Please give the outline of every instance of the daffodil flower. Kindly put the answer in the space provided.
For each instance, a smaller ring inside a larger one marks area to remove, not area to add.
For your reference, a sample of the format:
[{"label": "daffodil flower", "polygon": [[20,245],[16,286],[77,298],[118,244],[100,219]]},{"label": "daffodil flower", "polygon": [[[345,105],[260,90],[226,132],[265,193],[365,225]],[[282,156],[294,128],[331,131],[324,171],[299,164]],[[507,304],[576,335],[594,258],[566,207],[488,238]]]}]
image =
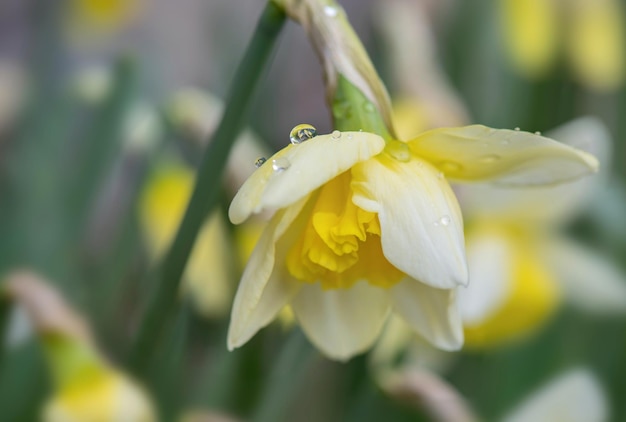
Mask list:
[{"label": "daffodil flower", "polygon": [[494,183],[509,186],[555,183],[583,176],[597,169],[597,161],[590,155],[535,134],[475,126],[431,130],[406,143],[365,132],[334,132],[289,145],[267,160],[242,186],[230,205],[229,216],[234,224],[242,223],[252,215],[268,210],[275,213],[257,245],[244,272],[234,303],[228,341],[229,349],[243,345],[261,328],[268,324],[286,304],[290,304],[297,319],[309,339],[329,357],[344,360],[370,347],[377,337],[390,311],[399,315],[416,331],[438,347],[449,350],[458,349],[463,343],[462,322],[457,308],[456,287],[468,284],[468,273],[465,256],[462,218],[457,201],[446,179],[471,181],[490,180]]},{"label": "daffodil flower", "polygon": [[[598,254],[558,233],[557,229],[577,215],[601,185],[603,173],[593,178],[583,179],[558,186],[516,190],[476,185],[459,187],[459,193],[468,225],[466,244],[471,283],[468,287],[460,290],[459,295],[468,346],[489,347],[524,336],[540,327],[564,299],[582,309],[603,313],[626,313],[626,277]],[[592,151],[604,161],[608,161],[608,135],[605,128],[595,119],[585,118],[573,122],[554,132],[553,137],[566,142],[576,140],[580,148]]]},{"label": "daffodil flower", "polygon": [[608,90],[615,89],[623,83],[626,72],[626,60],[624,42],[624,25],[623,10],[617,0],[500,0],[501,19],[505,43],[513,64],[523,73],[531,77],[539,76],[547,71],[556,59],[560,48],[563,44],[577,77],[588,87],[599,90]]}]

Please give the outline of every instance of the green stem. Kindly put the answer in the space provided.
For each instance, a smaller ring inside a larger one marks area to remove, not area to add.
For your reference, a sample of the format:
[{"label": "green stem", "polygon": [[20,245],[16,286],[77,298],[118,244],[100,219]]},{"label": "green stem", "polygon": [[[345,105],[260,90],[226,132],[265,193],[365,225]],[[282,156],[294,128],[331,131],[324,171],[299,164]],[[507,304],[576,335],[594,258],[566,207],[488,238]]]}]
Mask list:
[{"label": "green stem", "polygon": [[153,281],[154,289],[149,299],[148,305],[139,326],[139,332],[131,350],[130,359],[130,366],[138,372],[142,372],[156,348],[163,327],[176,306],[176,300],[181,278],[199,229],[211,209],[216,205],[219,195],[221,177],[232,144],[240,130],[248,111],[252,92],[268,59],[285,20],[285,13],[271,1],[267,3],[248,48],[235,74],[222,119],[203,157],[197,176],[196,184],[184,217],[174,241],[163,261],[160,268]]},{"label": "green stem", "polygon": [[284,413],[294,395],[301,380],[315,357],[319,356],[309,343],[300,330],[295,330],[282,349],[270,374],[264,393],[258,402],[258,406],[251,419],[252,422],[271,422],[285,420]]}]

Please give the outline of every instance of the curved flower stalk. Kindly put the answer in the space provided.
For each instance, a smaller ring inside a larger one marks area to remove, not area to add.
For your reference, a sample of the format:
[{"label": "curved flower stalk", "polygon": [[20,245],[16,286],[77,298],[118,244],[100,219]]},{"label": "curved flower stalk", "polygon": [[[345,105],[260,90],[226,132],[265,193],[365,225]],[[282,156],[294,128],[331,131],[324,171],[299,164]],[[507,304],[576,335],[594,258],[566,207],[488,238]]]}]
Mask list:
[{"label": "curved flower stalk", "polygon": [[[466,243],[471,284],[458,292],[465,327],[467,346],[489,347],[522,337],[541,327],[563,299],[582,309],[598,313],[626,314],[626,276],[595,252],[558,233],[558,229],[578,214],[602,185],[604,173],[593,178],[583,179],[560,186],[515,190],[476,185],[459,187],[458,191],[468,225]],[[590,118],[582,118],[553,131],[553,137],[566,143],[577,141],[580,148],[593,152],[606,163],[609,157],[610,137],[600,122]]]},{"label": "curved flower stalk", "polygon": [[49,422],[83,421],[88,422],[149,422],[157,420],[150,402],[140,387],[101,357],[94,345],[87,327],[84,322],[47,283],[34,274],[23,271],[14,273],[8,276],[4,287],[9,296],[24,307],[29,318],[40,338],[48,361],[55,385],[55,391],[43,410],[42,420]]},{"label": "curved flower stalk", "polygon": [[605,422],[609,420],[610,414],[606,396],[596,377],[585,368],[577,368],[560,375],[532,394],[503,418],[501,422],[550,422],[555,421],[580,422]]},{"label": "curved flower stalk", "polygon": [[[221,212],[217,209],[207,220],[200,231],[183,278],[183,287],[201,313],[209,317],[223,316],[228,312],[233,293],[232,280],[232,262],[230,254],[230,241]],[[183,164],[174,161],[167,163],[161,163],[154,171],[141,197],[140,210],[141,222],[149,253],[155,261],[167,250],[177,229],[190,196],[194,180],[194,172]]]},{"label": "curved flower stalk", "polygon": [[569,59],[578,78],[589,88],[604,91],[617,89],[623,83],[626,72],[626,60],[624,40],[624,10],[617,0],[500,0],[501,23],[508,52],[514,65],[523,73],[530,77],[536,77],[545,73],[557,58],[560,46],[564,46]]},{"label": "curved flower stalk", "polygon": [[[252,254],[236,294],[229,331],[229,349],[245,344],[258,330],[271,322],[285,305],[289,304],[308,338],[328,357],[344,360],[371,347],[391,310],[403,318],[413,329],[441,349],[456,350],[463,344],[462,325],[456,302],[456,287],[467,284],[468,276],[464,250],[463,223],[459,207],[447,179],[469,181],[489,180],[500,185],[551,184],[583,176],[597,170],[595,157],[540,136],[524,132],[491,129],[480,125],[430,130],[407,142],[396,140],[384,116],[391,114],[384,96],[371,95],[383,87],[340,7],[333,1],[283,1],[289,15],[303,22],[322,58],[333,97],[333,114],[338,131],[317,137],[314,127],[299,125],[290,134],[292,143],[266,161],[242,186],[228,209],[231,221],[238,225],[254,214],[267,211],[274,214]],[[362,92],[360,84],[366,82],[375,85]]]}]

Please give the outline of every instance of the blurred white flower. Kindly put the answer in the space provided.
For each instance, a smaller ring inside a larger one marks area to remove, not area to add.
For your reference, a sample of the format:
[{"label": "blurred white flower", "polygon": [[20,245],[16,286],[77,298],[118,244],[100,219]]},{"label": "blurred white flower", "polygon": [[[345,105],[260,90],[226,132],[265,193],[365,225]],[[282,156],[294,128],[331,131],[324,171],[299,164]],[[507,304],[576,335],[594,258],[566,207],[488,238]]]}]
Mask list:
[{"label": "blurred white flower", "polygon": [[585,369],[580,368],[571,370],[557,377],[541,388],[534,392],[511,412],[503,418],[502,422],[605,422],[609,420],[609,409],[604,391],[593,374]]}]

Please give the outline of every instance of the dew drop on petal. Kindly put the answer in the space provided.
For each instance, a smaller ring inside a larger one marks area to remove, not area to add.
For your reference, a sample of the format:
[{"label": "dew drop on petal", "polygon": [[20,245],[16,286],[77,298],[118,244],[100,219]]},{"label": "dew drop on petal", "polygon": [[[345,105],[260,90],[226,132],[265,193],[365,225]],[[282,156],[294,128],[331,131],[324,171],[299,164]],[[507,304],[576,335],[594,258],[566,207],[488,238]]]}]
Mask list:
[{"label": "dew drop on petal", "polygon": [[407,144],[400,141],[394,141],[391,141],[386,145],[385,150],[395,159],[402,162],[408,162],[411,156],[409,148]]},{"label": "dew drop on petal", "polygon": [[515,127],[514,131],[515,130],[516,131],[520,131],[520,128],[519,127]]},{"label": "dew drop on petal", "polygon": [[481,162],[486,163],[493,163],[499,160],[500,158],[500,156],[494,154],[491,154],[483,156],[480,159]]},{"label": "dew drop on petal", "polygon": [[287,158],[283,157],[275,158],[272,162],[272,167],[275,172],[281,172],[289,168],[291,164]]},{"label": "dew drop on petal", "polygon": [[301,124],[296,126],[291,130],[290,135],[290,140],[292,144],[298,144],[310,139],[314,138],[317,134],[316,128],[309,124]]},{"label": "dew drop on petal", "polygon": [[334,130],[331,134],[332,139],[334,139],[336,140],[341,138],[341,132],[337,130]]},{"label": "dew drop on petal", "polygon": [[258,168],[262,166],[267,160],[265,157],[259,157],[254,163],[256,168]]},{"label": "dew drop on petal", "polygon": [[541,132],[540,131],[536,131],[535,134],[537,135],[541,135]]},{"label": "dew drop on petal", "polygon": [[324,14],[329,17],[336,17],[338,14],[338,9],[335,7],[327,5],[327,6],[324,7]]},{"label": "dew drop on petal", "polygon": [[347,136],[347,139],[351,140],[353,137],[353,136],[350,132]]},{"label": "dew drop on petal", "polygon": [[450,224],[451,220],[451,219],[448,215],[443,215],[439,221],[440,224],[444,226],[448,226]]},{"label": "dew drop on petal", "polygon": [[375,111],[375,109],[376,109],[374,104],[368,101],[365,101],[363,105],[363,109],[367,112],[371,113]]}]

